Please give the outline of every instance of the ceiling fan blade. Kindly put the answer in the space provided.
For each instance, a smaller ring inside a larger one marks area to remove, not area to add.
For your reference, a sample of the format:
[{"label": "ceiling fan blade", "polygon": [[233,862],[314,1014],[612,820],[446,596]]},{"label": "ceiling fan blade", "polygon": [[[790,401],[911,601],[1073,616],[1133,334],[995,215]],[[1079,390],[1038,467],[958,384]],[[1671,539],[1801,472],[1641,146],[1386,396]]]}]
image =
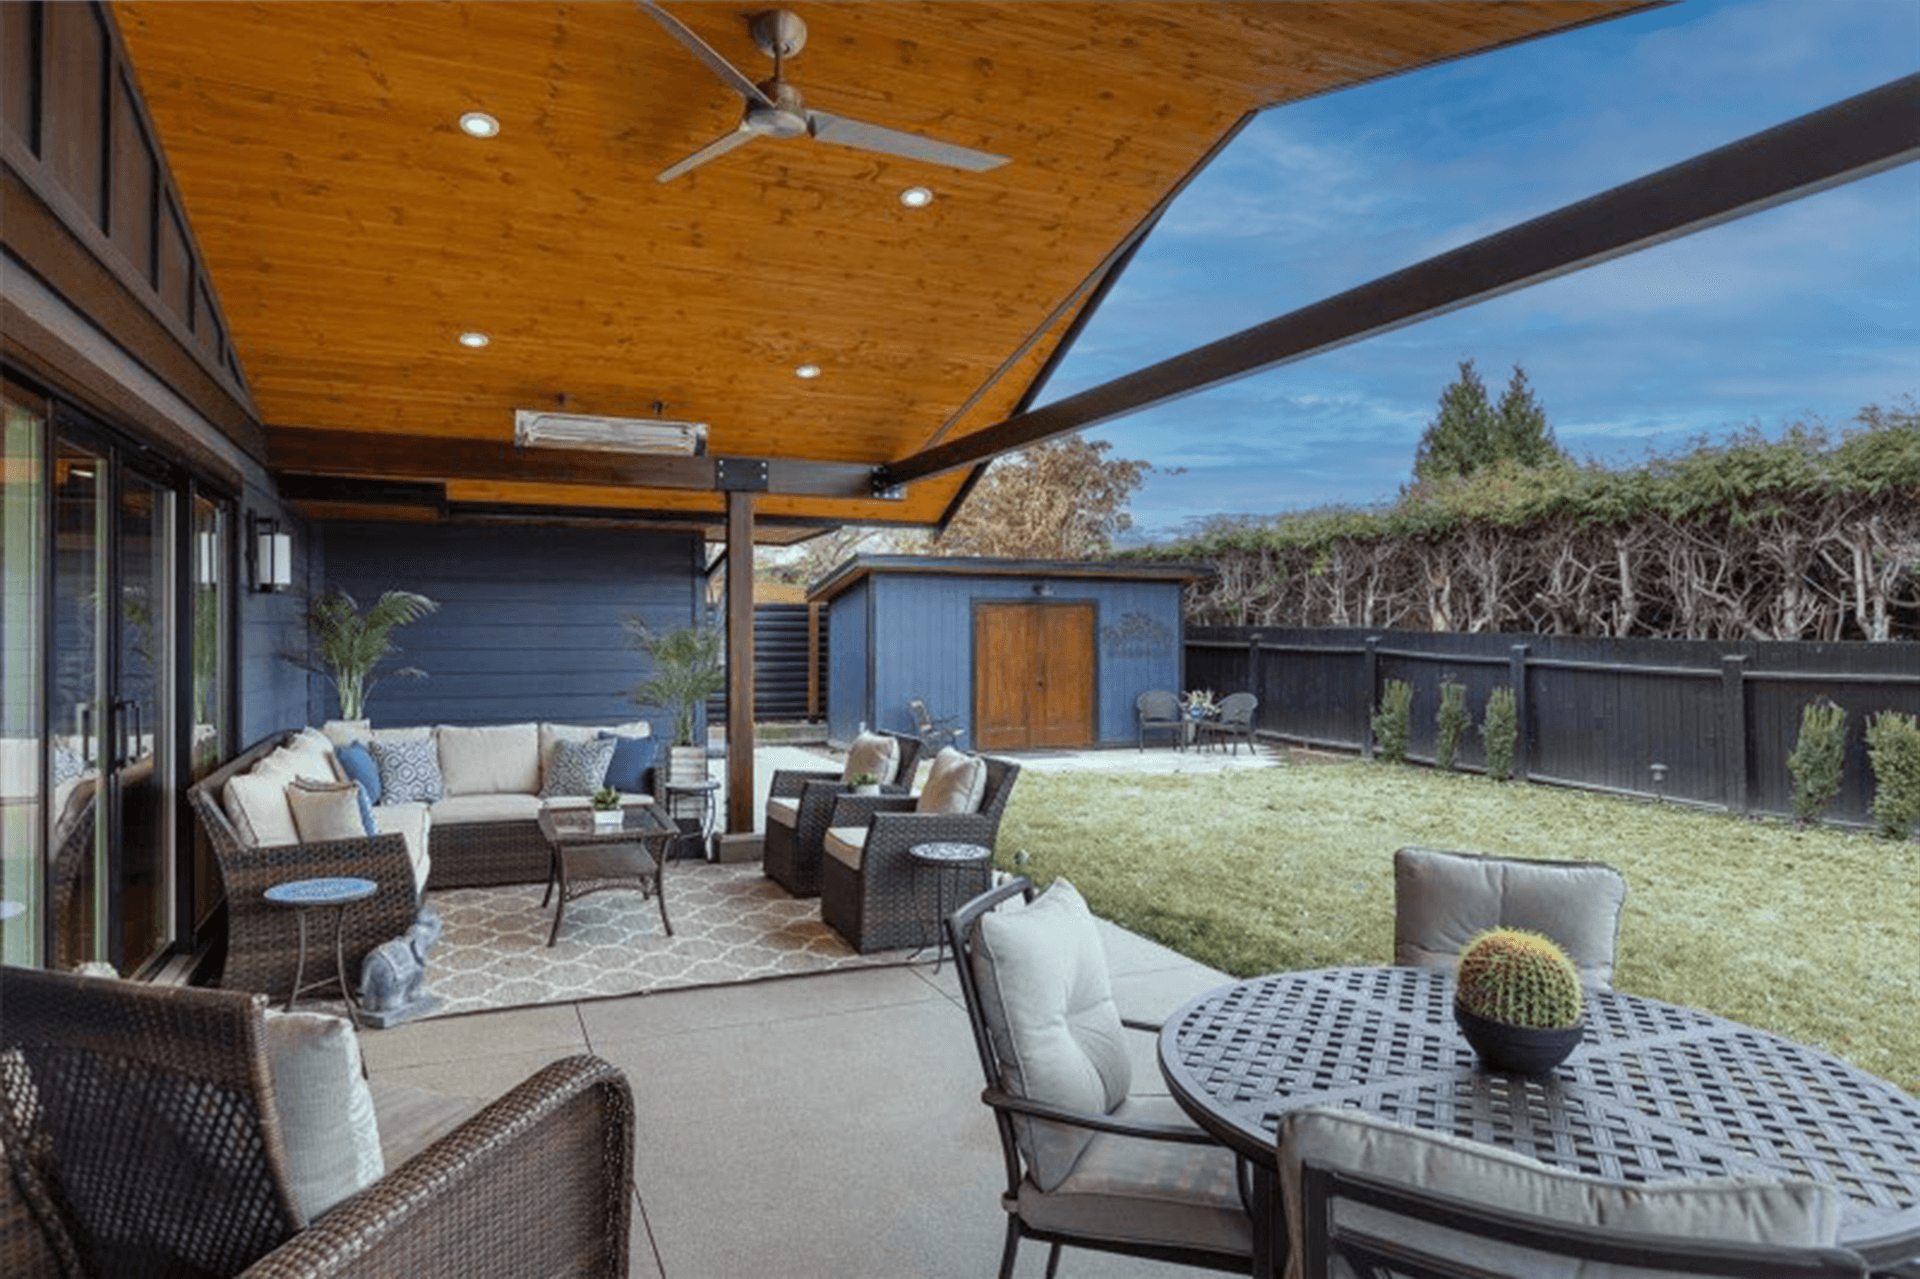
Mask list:
[{"label": "ceiling fan blade", "polygon": [[657,175],[656,182],[665,183],[742,145],[757,136],[755,132],[745,127],[741,127],[715,140],[671,166]]},{"label": "ceiling fan blade", "polygon": [[819,141],[884,153],[975,172],[985,172],[1007,163],[1007,157],[968,148],[918,135],[841,117],[817,110],[808,112],[810,133]]},{"label": "ceiling fan blade", "polygon": [[635,0],[639,7],[653,17],[667,32],[675,37],[733,91],[749,101],[772,107],[774,102],[750,79],[735,68],[678,19],[649,0]]}]

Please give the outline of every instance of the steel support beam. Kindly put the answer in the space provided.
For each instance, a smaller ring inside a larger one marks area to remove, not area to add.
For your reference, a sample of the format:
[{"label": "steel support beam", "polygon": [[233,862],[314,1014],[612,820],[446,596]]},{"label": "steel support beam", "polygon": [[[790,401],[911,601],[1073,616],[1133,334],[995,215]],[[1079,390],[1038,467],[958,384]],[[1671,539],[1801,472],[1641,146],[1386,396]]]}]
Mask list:
[{"label": "steel support beam", "polygon": [[1920,159],[1920,74],[1905,77],[1495,234],[1298,310],[884,467],[876,481],[898,486],[975,464],[1005,452],[1136,412],[1563,275]]},{"label": "steel support beam", "polygon": [[727,833],[751,835],[754,824],[754,700],[755,696],[753,490],[728,491],[726,562],[728,692],[727,705]]}]

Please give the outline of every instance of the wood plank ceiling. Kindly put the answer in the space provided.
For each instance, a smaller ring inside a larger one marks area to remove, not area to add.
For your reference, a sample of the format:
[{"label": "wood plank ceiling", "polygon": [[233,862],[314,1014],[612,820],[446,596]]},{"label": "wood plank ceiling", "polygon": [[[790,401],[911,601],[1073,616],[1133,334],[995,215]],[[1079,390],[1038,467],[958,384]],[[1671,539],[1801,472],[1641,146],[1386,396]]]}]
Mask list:
[{"label": "wood plank ceiling", "polygon": [[[969,472],[930,476],[893,501],[858,495],[865,470],[977,431],[1006,417],[1052,353],[1105,262],[1247,112],[1640,8],[1634,0],[1287,3],[795,2],[809,41],[785,72],[814,108],[1009,156],[1006,166],[978,174],[803,139],[754,141],[666,185],[654,174],[734,126],[742,101],[634,3],[233,3],[122,0],[114,8],[266,427],[271,465],[325,514],[404,512],[396,481],[468,509],[590,510],[701,520],[725,510],[712,486],[662,487],[653,471],[615,459],[511,447],[514,409],[687,419],[710,423],[710,454],[844,464],[779,472],[756,512],[770,535],[783,522],[937,522],[948,512]],[[762,2],[664,6],[753,79],[772,73],[747,31]],[[500,136],[476,141],[455,125],[471,109],[498,117]],[[928,208],[903,208],[898,195],[916,184],[936,193]],[[455,342],[468,329],[491,335],[481,351]]]}]

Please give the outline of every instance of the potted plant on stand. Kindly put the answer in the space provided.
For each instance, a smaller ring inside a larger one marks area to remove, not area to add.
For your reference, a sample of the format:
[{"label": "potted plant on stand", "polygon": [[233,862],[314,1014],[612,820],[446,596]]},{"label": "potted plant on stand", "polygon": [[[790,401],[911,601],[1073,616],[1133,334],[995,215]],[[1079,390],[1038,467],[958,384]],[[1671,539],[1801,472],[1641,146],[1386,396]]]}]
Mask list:
[{"label": "potted plant on stand", "polygon": [[426,672],[411,666],[375,674],[381,663],[400,651],[391,638],[394,629],[419,620],[438,609],[436,601],[417,593],[389,589],[363,614],[351,595],[337,587],[309,603],[304,613],[311,643],[307,654],[291,657],[295,664],[324,675],[337,691],[341,720],[366,722],[366,701],[376,683],[385,677],[426,678]]},{"label": "potted plant on stand", "polygon": [[653,661],[653,675],[634,688],[629,695],[639,706],[663,709],[671,718],[668,781],[704,782],[708,779],[706,749],[694,741],[696,712],[710,696],[725,687],[725,675],[721,660],[721,640],[717,631],[691,626],[662,632],[654,630],[635,616],[625,622],[632,643]]}]

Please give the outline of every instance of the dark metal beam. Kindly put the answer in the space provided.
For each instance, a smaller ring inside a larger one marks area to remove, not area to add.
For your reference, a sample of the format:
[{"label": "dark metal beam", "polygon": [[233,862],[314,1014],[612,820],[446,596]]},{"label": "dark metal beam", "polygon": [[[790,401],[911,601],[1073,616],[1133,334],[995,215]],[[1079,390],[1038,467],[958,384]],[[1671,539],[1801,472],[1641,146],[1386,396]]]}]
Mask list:
[{"label": "dark metal beam", "polygon": [[998,454],[1113,419],[1547,280],[1920,159],[1920,74],[1907,76],[1248,329],[884,467],[879,479],[898,486],[980,462]]},{"label": "dark metal beam", "polygon": [[[594,450],[523,447],[504,441],[271,426],[266,429],[270,463],[275,472],[388,479],[469,480],[722,491],[721,469],[740,469],[741,459],[636,455]],[[777,457],[765,460],[765,492],[780,495],[871,499],[871,465]],[[745,459],[757,469],[762,459]]]}]

